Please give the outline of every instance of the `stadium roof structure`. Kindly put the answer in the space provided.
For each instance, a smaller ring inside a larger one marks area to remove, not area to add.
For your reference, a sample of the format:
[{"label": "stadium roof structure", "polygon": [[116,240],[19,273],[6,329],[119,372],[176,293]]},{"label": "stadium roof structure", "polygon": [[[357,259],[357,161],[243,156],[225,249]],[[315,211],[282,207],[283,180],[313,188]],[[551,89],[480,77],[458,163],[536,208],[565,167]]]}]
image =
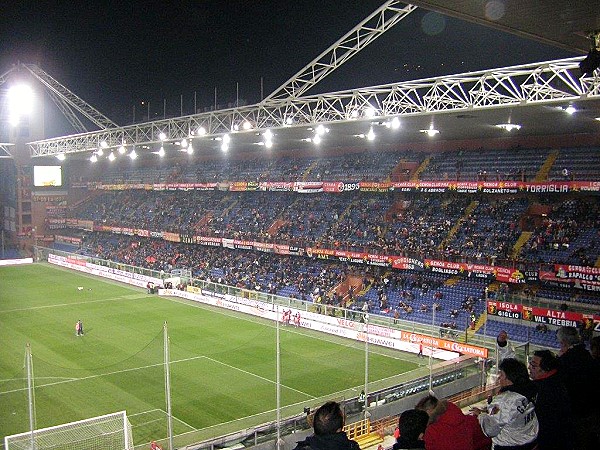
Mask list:
[{"label": "stadium roof structure", "polygon": [[[68,155],[89,157],[100,149],[116,149],[122,145],[141,151],[156,151],[160,145],[179,144],[184,140],[193,139],[195,149],[204,152],[218,151],[225,133],[231,137],[231,146],[237,149],[254,149],[265,144],[263,133],[271,129],[274,147],[281,145],[291,148],[314,145],[313,136],[317,124],[324,124],[330,132],[322,138],[326,145],[338,147],[357,146],[372,129],[378,145],[406,142],[423,142],[431,137],[422,132],[435,127],[443,140],[486,139],[505,137],[508,129],[500,124],[521,125],[520,134],[531,136],[541,135],[600,134],[600,70],[582,77],[579,66],[585,56],[482,71],[319,94],[307,95],[319,81],[335,70],[416,9],[416,5],[582,53],[589,50],[590,33],[600,29],[600,1],[540,2],[528,0],[519,3],[518,10],[499,11],[493,8],[480,11],[469,2],[459,0],[441,1],[418,1],[411,5],[389,0],[258,104],[119,127],[107,121],[94,122],[101,130],[29,143],[29,150],[33,157]],[[390,123],[394,117],[401,121],[400,130],[392,130]],[[496,8],[502,8],[502,2],[488,2]],[[568,108],[578,112],[571,115],[566,112]]]},{"label": "stadium roof structure", "polygon": [[520,0],[513,8],[505,5],[510,2],[498,1],[480,2],[465,0],[417,0],[410,2],[417,6],[460,19],[476,23],[550,45],[583,54],[587,54],[590,49],[589,34],[600,29],[600,0],[571,0],[567,1],[559,0]]}]

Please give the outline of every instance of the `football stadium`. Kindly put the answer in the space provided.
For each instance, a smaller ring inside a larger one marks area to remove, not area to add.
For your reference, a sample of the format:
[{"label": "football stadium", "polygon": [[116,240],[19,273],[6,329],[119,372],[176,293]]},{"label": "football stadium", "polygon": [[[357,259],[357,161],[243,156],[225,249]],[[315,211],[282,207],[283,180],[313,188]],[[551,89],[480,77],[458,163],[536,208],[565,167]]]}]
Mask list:
[{"label": "football stadium", "polygon": [[[600,445],[599,341],[600,324],[600,18],[592,5],[528,2],[523,15],[496,1],[480,11],[457,1],[405,4],[390,0],[383,3],[296,73],[280,67],[285,82],[255,103],[239,100],[225,104],[195,105],[191,113],[170,114],[133,111],[132,121],[116,123],[36,63],[15,62],[0,75],[0,209],[2,213],[0,264],[0,445],[3,450],[24,449],[314,449],[594,449]],[[423,9],[564,49],[580,56],[320,92],[319,82],[392,28]],[[44,118],[49,113],[61,117],[70,130],[53,136]],[[557,23],[558,13],[571,17],[569,31]]]}]

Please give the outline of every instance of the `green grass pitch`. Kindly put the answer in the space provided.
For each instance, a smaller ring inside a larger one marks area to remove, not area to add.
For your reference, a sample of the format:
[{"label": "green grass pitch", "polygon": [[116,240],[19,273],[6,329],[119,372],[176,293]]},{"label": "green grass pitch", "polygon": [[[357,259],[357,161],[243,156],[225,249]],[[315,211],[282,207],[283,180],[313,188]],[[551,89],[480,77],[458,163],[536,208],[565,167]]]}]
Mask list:
[{"label": "green grass pitch", "polygon": [[[173,427],[175,435],[186,433],[188,441],[243,428],[250,424],[273,420],[276,407],[276,328],[273,322],[147,294],[144,290],[110,282],[42,264],[0,267],[0,437],[29,430],[26,372],[24,366],[26,344],[31,343],[35,386],[36,426],[42,428],[126,409],[131,422],[136,445],[165,437],[167,433],[163,357],[163,323],[167,320],[169,332]],[[290,327],[280,327],[281,364],[281,403],[288,415],[300,413],[304,406],[314,406],[329,398],[340,398],[365,384],[365,345]],[[372,346],[369,356],[369,383],[376,383],[416,368],[417,358]],[[75,336],[75,322],[83,320],[85,336]]]}]

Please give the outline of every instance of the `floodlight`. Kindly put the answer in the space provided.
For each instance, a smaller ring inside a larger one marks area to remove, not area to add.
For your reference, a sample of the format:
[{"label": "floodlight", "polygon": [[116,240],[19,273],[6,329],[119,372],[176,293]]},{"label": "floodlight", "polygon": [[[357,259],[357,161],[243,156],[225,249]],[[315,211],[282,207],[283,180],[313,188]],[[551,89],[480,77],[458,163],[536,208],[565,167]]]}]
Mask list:
[{"label": "floodlight", "polygon": [[223,143],[225,144],[229,144],[231,140],[230,136],[228,134],[224,134],[222,138]]},{"label": "floodlight", "polygon": [[182,139],[180,143],[180,144],[183,149],[187,148],[188,144],[188,143],[187,139]]},{"label": "floodlight", "polygon": [[577,111],[575,107],[571,105],[570,105],[563,110],[568,113],[570,115],[574,114]]},{"label": "floodlight", "polygon": [[97,162],[98,159],[96,154],[92,154],[90,158],[90,161],[93,163]]},{"label": "floodlight", "polygon": [[273,134],[270,129],[267,129],[263,134],[263,135],[265,138],[265,139],[269,140],[273,138]]},{"label": "floodlight", "polygon": [[247,120],[243,122],[242,127],[245,130],[250,130],[252,128],[252,124],[248,121]]},{"label": "floodlight", "polygon": [[163,132],[160,132],[159,134],[159,138],[161,141],[165,141],[167,139],[167,135]]},{"label": "floodlight", "polygon": [[320,124],[315,128],[316,135],[321,136],[325,134],[327,130],[324,126],[325,125]]},{"label": "floodlight", "polygon": [[372,126],[366,136],[367,140],[372,141],[376,138],[375,134],[373,129]]},{"label": "floodlight", "polygon": [[191,140],[190,141],[190,142],[187,148],[187,151],[188,155],[192,155],[194,151],[193,144]]},{"label": "floodlight", "polygon": [[221,146],[221,150],[224,152],[227,152],[229,148],[229,145],[225,142],[223,142]]},{"label": "floodlight", "polygon": [[508,123],[503,123],[495,125],[497,127],[505,130],[509,132],[513,131],[514,130],[519,130],[521,127],[521,125]]},{"label": "floodlight", "polygon": [[20,122],[20,118],[18,115],[14,114],[10,114],[9,119],[9,123],[12,127],[16,127],[19,123]]},{"label": "floodlight", "polygon": [[112,151],[108,157],[109,161],[113,161],[117,158],[116,157]]},{"label": "floodlight", "polygon": [[118,150],[119,154],[125,154],[126,150],[125,146],[122,144],[123,145],[119,146]]},{"label": "floodlight", "polygon": [[391,124],[391,128],[395,130],[400,128],[400,121],[398,117],[394,117],[391,121],[390,126]]},{"label": "floodlight", "polygon": [[100,147],[104,149],[108,148],[108,143],[104,140],[100,142]]},{"label": "floodlight", "polygon": [[60,153],[56,155],[56,158],[61,161],[64,161],[66,159],[66,155],[64,153]]},{"label": "floodlight", "polygon": [[163,146],[162,145],[157,153],[161,158],[165,156],[165,151]]},{"label": "floodlight", "polygon": [[207,133],[206,129],[202,126],[200,126],[197,130],[197,135],[202,136],[206,134]]},{"label": "floodlight", "polygon": [[369,107],[365,109],[364,113],[365,117],[370,118],[376,117],[377,113],[376,109],[372,107]]},{"label": "floodlight", "polygon": [[102,148],[98,148],[97,152],[96,152],[98,156],[103,156],[103,152]]},{"label": "floodlight", "polygon": [[287,117],[285,120],[285,124],[288,125],[292,125],[293,123],[293,118],[291,117]]},{"label": "floodlight", "polygon": [[436,135],[440,133],[440,131],[436,129],[435,130],[432,123],[428,129],[424,129],[418,130],[422,133],[424,133],[426,134],[430,137],[434,137]]},{"label": "floodlight", "polygon": [[318,134],[313,137],[312,141],[315,145],[319,145],[320,144],[322,140],[320,136]]},{"label": "floodlight", "polygon": [[30,86],[25,84],[17,84],[10,87],[7,93],[7,101],[10,125],[17,126],[21,118],[22,117],[28,115],[32,112],[34,95]]},{"label": "floodlight", "polygon": [[137,155],[138,156],[135,150],[136,149],[132,149],[131,154],[130,152],[129,157],[133,160],[137,159]]},{"label": "floodlight", "polygon": [[272,149],[273,144],[272,140],[268,139],[270,140],[266,140],[264,144],[266,148],[270,149],[271,147]]}]

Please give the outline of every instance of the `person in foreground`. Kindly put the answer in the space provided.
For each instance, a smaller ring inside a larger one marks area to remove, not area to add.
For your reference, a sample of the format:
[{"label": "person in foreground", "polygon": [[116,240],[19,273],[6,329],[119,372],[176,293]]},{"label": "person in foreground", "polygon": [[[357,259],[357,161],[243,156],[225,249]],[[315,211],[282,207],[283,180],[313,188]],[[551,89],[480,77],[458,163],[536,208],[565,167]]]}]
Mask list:
[{"label": "person in foreground", "polygon": [[345,418],[340,406],[337,402],[330,401],[326,403],[316,410],[314,415],[313,422],[314,435],[308,437],[303,441],[298,441],[295,450],[360,450],[359,444],[355,441],[348,439],[346,433],[342,431]]},{"label": "person in foreground", "polygon": [[514,358],[506,358],[499,364],[499,376],[498,380],[501,387],[499,394],[493,398],[492,402],[486,410],[477,408],[472,408],[472,413],[477,416],[483,432],[492,439],[494,450],[530,450],[536,448],[539,426],[533,402],[536,396],[536,387],[529,378],[527,366]]},{"label": "person in foreground", "polygon": [[415,409],[405,411],[400,415],[398,427],[400,434],[393,447],[393,450],[407,450],[426,449],[425,442],[422,440],[429,420],[428,414],[424,411]]},{"label": "person in foreground", "polygon": [[416,409],[425,411],[429,417],[428,425],[424,437],[426,450],[489,450],[491,446],[491,441],[482,431],[477,419],[471,415],[465,415],[458,406],[447,400],[428,395],[420,400],[416,405]]},{"label": "person in foreground", "polygon": [[559,362],[555,354],[548,350],[536,350],[530,360],[529,365],[530,375],[538,390],[535,405],[536,414],[539,424],[538,441],[538,450],[574,450],[573,436],[574,432],[574,424],[570,401],[566,388],[558,373]]},{"label": "person in foreground", "polygon": [[560,346],[558,374],[561,378],[567,390],[571,403],[571,410],[574,418],[575,436],[575,447],[579,450],[598,450],[600,446],[600,384],[598,380],[600,376],[600,371],[581,339],[580,334],[577,328],[564,326],[557,330],[557,338]]}]

